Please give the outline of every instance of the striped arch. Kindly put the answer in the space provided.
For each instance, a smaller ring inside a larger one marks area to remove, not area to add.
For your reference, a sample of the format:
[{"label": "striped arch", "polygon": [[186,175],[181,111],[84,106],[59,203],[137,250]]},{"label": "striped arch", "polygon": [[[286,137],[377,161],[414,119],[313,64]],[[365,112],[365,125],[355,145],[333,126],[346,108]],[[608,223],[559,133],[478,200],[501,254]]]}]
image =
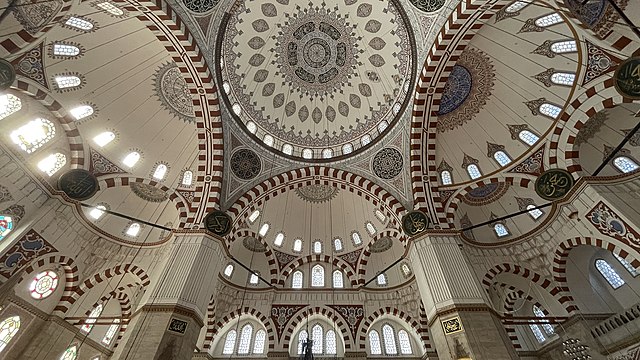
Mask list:
[{"label": "striped arch", "polygon": [[455,7],[443,25],[425,60],[424,66],[420,74],[416,88],[412,117],[410,154],[412,182],[415,206],[430,214],[433,222],[443,228],[451,227],[445,216],[441,196],[438,190],[438,185],[435,143],[437,134],[436,130],[437,120],[436,116],[447,79],[457,61],[465,48],[480,29],[494,14],[499,9],[506,5],[509,1],[499,0],[462,0]]},{"label": "striped arch", "polygon": [[[342,270],[349,280],[352,286],[357,285],[357,279],[352,267],[347,262],[336,256],[332,257],[325,254],[314,254],[298,258],[287,265],[285,269],[280,273],[278,284],[284,286],[287,279],[293,271],[305,264],[312,263],[322,263],[336,267]],[[329,270],[329,274],[333,273],[334,268],[324,270]]]},{"label": "striped arch", "polygon": [[208,351],[211,347],[214,334],[215,316],[215,294],[211,296],[211,297],[207,307],[206,318],[206,330],[205,339],[203,345],[203,350]]},{"label": "striped arch", "polygon": [[539,286],[550,294],[569,314],[572,314],[579,309],[574,303],[572,296],[561,288],[560,286],[553,286],[552,281],[541,275],[524,267],[514,264],[504,263],[495,266],[487,271],[482,281],[487,293],[494,282],[494,278],[498,275],[504,273],[516,275],[528,280]]},{"label": "striped arch", "polygon": [[412,327],[423,341],[422,345],[424,350],[427,351],[431,350],[431,346],[429,338],[428,330],[422,327],[419,322],[408,314],[395,308],[389,307],[384,307],[375,311],[366,319],[361,324],[358,331],[359,350],[364,350],[366,345],[366,339],[369,328],[378,318],[384,315],[390,315],[401,320]]},{"label": "striped arch", "polygon": [[211,329],[207,327],[207,334],[211,333],[211,340],[209,340],[209,346],[211,346],[212,340],[218,333],[218,331],[231,321],[243,315],[251,315],[256,317],[265,327],[267,333],[268,347],[269,350],[273,350],[275,346],[275,342],[276,336],[275,327],[272,320],[253,308],[247,307],[243,307],[243,308],[235,310],[220,318]]},{"label": "striped arch", "polygon": [[59,124],[63,129],[68,140],[70,155],[69,163],[71,168],[84,168],[85,160],[85,154],[83,140],[78,129],[74,118],[65,110],[61,104],[57,101],[46,91],[31,81],[27,80],[19,79],[14,82],[12,88],[30,97],[38,102],[50,111],[55,117]]},{"label": "striped arch", "polygon": [[564,292],[570,291],[567,281],[566,274],[567,259],[571,250],[577,246],[586,245],[606,250],[627,260],[634,268],[640,268],[640,253],[614,239],[605,240],[596,238],[586,237],[575,237],[563,241],[557,246],[553,262],[553,275],[554,279],[559,285],[558,287]]},{"label": "striped arch", "polygon": [[193,202],[189,204],[189,212],[184,227],[199,228],[206,214],[219,206],[220,195],[222,186],[223,156],[223,129],[217,89],[214,79],[203,54],[191,32],[182,19],[171,7],[166,0],[114,0],[117,2],[129,4],[123,7],[133,13],[140,14],[136,17],[153,33],[171,55],[185,79],[192,97],[198,133],[198,162],[194,181],[197,185],[194,192]]},{"label": "striped arch", "polygon": [[41,269],[53,265],[60,265],[64,269],[65,277],[65,288],[61,300],[70,297],[77,287],[79,282],[79,271],[73,259],[66,256],[54,255],[52,256],[47,256],[36,259],[30,265],[26,267],[18,283],[20,283],[37,269]]},{"label": "striped arch", "polygon": [[145,287],[150,284],[150,279],[143,269],[131,264],[127,264],[125,265],[120,265],[107,269],[88,278],[73,290],[73,292],[67,297],[63,297],[55,308],[54,310],[54,314],[63,316],[81,296],[98,284],[117,275],[131,274],[137,277],[142,287]]},{"label": "striped arch", "polygon": [[[615,90],[613,78],[607,77],[606,80],[600,82],[587,89],[571,103],[567,107],[560,117],[552,136],[550,145],[549,158],[550,166],[555,167],[565,167],[570,173],[576,173],[582,170],[579,161],[579,153],[578,148],[574,145],[578,131],[583,127],[587,120],[603,109],[612,108],[620,104],[633,102],[632,100],[623,97]],[[564,152],[564,159],[558,157]]]},{"label": "striped arch", "polygon": [[267,258],[269,268],[270,276],[270,284],[277,284],[278,267],[276,258],[269,243],[268,244],[263,237],[251,230],[245,229],[241,229],[226,238],[229,251],[231,250],[231,247],[236,240],[243,239],[247,237],[252,237],[256,239],[265,246],[266,250],[265,250],[264,254]]},{"label": "striped arch", "polygon": [[290,319],[284,331],[280,341],[281,345],[290,345],[291,341],[294,336],[293,331],[297,325],[304,322],[309,316],[316,315],[323,315],[335,323],[342,335],[345,347],[345,351],[350,351],[351,349],[355,349],[355,339],[353,339],[348,326],[343,320],[344,319],[332,309],[322,306],[317,306],[313,307],[305,307],[302,311],[298,311],[294,317]]},{"label": "striped arch", "polygon": [[324,184],[329,185],[358,194],[377,207],[382,206],[390,216],[389,225],[400,229],[400,220],[405,210],[402,204],[383,188],[367,178],[346,171],[323,166],[311,166],[282,173],[264,181],[245,193],[228,209],[235,217],[232,232],[239,229],[253,211],[261,207],[263,203],[285,191],[312,184]]},{"label": "striped arch", "polygon": [[357,280],[359,284],[363,284],[367,281],[364,277],[366,272],[365,268],[371,255],[370,249],[373,244],[380,239],[386,237],[391,237],[400,240],[400,242],[406,245],[407,238],[403,233],[397,230],[393,229],[386,229],[377,235],[364,247],[357,264]]},{"label": "striped arch", "polygon": [[[172,190],[163,184],[153,180],[137,177],[123,176],[108,177],[104,176],[99,178],[98,177],[99,189],[104,190],[108,188],[121,187],[119,186],[127,187],[133,183],[140,183],[153,186],[165,192],[169,195],[169,200],[173,202],[179,213],[180,227],[183,227],[187,218],[187,207],[185,206],[186,200],[176,191]],[[151,244],[147,244],[148,247]]]}]

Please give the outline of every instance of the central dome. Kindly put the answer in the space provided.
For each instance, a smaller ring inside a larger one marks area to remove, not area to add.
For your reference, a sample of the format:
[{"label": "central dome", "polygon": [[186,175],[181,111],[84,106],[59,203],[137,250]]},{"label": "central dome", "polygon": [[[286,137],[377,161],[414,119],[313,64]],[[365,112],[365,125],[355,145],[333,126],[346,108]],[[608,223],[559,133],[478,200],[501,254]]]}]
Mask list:
[{"label": "central dome", "polygon": [[348,0],[330,8],[322,1],[257,0],[247,2],[238,2],[231,12],[223,37],[221,60],[223,86],[234,114],[246,129],[272,150],[297,158],[327,160],[353,153],[371,144],[393,124],[408,101],[407,92],[411,85],[415,56],[411,49],[412,39],[401,8],[392,2],[361,3],[357,0]]}]

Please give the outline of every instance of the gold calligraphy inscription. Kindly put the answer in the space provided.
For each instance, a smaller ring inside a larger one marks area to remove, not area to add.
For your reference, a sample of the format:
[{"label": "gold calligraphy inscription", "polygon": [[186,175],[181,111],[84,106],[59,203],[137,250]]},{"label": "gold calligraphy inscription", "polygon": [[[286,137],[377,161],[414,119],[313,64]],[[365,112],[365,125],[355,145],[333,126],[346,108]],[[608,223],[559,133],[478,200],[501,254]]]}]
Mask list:
[{"label": "gold calligraphy inscription", "polygon": [[574,184],[574,180],[571,174],[564,170],[560,169],[550,169],[541,174],[536,181],[535,188],[537,194],[544,199],[549,200],[555,200],[563,197],[567,194]]},{"label": "gold calligraphy inscription", "polygon": [[16,76],[15,71],[12,65],[7,61],[3,59],[0,59],[0,91],[8,89],[12,84],[15,80]]},{"label": "gold calligraphy inscription", "polygon": [[403,227],[406,233],[410,236],[412,236],[427,230],[429,221],[425,214],[419,211],[413,211],[406,215],[403,219]]},{"label": "gold calligraphy inscription", "polygon": [[622,62],[614,74],[615,86],[616,90],[622,95],[628,98],[635,99],[640,99],[640,57],[632,57]]},{"label": "gold calligraphy inscription", "polygon": [[169,324],[168,329],[170,331],[175,332],[180,334],[184,334],[186,331],[188,323],[185,321],[174,318],[172,318]]},{"label": "gold calligraphy inscription", "polygon": [[97,180],[93,174],[86,170],[80,169],[73,169],[62,175],[59,180],[59,188],[69,197],[76,200],[85,200],[93,196],[98,189],[99,186]]},{"label": "gold calligraphy inscription", "polygon": [[462,325],[459,317],[455,317],[450,319],[449,319],[441,321],[441,322],[445,335],[447,335],[463,331]]},{"label": "gold calligraphy inscription", "polygon": [[206,229],[214,233],[214,234],[224,236],[229,232],[231,222],[229,216],[223,212],[219,211],[214,211],[208,215],[205,219],[205,225]]}]

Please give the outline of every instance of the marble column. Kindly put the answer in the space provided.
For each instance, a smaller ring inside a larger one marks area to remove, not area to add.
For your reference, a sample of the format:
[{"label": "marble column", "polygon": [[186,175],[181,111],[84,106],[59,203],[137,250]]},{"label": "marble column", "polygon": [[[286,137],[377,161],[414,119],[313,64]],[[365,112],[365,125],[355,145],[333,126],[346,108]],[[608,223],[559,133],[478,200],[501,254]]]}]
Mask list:
[{"label": "marble column", "polygon": [[134,313],[120,345],[116,349],[112,359],[129,360],[162,360],[166,359],[177,360],[188,360],[192,358],[198,337],[206,315],[207,304],[214,291],[220,271],[226,262],[222,240],[201,234],[178,234],[169,246],[162,270],[152,281],[151,288],[145,293],[140,304]]},{"label": "marble column", "polygon": [[492,311],[487,297],[479,281],[475,276],[462,251],[460,238],[454,233],[435,232],[422,234],[411,240],[409,254],[422,300],[427,314],[432,338],[440,360],[470,359],[477,360],[496,360],[519,359],[497,315]]}]

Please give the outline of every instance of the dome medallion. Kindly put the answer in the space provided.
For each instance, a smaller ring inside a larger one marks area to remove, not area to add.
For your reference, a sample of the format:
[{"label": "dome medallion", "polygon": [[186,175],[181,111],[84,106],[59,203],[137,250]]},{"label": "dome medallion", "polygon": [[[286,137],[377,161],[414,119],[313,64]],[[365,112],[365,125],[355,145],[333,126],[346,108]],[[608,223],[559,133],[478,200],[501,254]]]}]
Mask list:
[{"label": "dome medallion", "polygon": [[221,77],[229,103],[237,119],[267,147],[291,157],[324,161],[356,152],[368,146],[393,125],[410,99],[407,93],[415,72],[415,53],[412,46],[414,42],[405,14],[396,1],[367,3],[356,0],[347,0],[329,8],[323,1],[279,0],[256,0],[236,3],[222,32]]}]

